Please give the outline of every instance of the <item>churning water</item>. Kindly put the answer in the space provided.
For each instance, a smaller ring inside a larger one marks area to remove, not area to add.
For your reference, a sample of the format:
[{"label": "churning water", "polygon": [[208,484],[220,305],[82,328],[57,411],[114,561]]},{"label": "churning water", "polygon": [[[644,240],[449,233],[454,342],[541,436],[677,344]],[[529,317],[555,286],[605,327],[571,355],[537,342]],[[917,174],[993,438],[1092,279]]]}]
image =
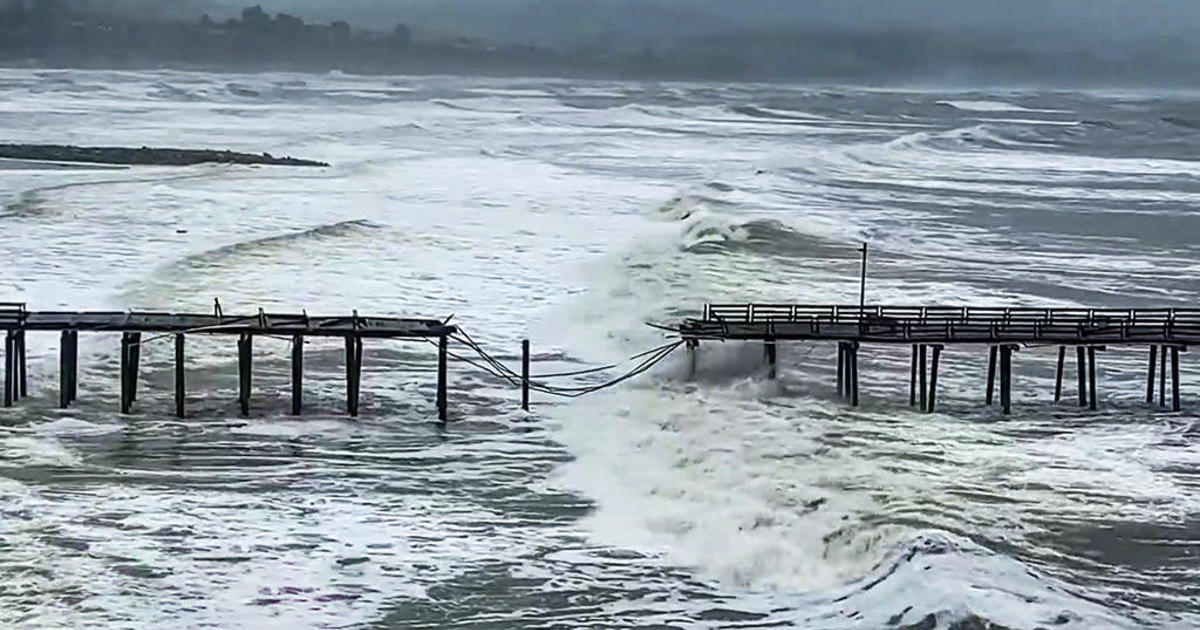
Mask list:
[{"label": "churning water", "polygon": [[[308,348],[308,415],[288,418],[288,343],[259,341],[252,418],[236,418],[236,352],[229,338],[189,342],[189,418],[173,419],[170,344],[151,344],[143,354],[143,389],[134,416],[117,415],[117,337],[83,335],[78,406],[57,411],[56,337],[30,335],[32,398],[3,413],[0,429],[0,625],[16,627],[554,627],[1057,628],[1194,627],[1200,624],[1200,440],[1194,413],[1165,414],[1142,403],[1142,354],[1116,348],[1100,355],[1100,413],[1051,403],[1053,349],[1028,348],[1016,357],[1015,414],[1007,419],[982,405],[985,351],[953,349],[944,356],[941,414],[921,415],[906,408],[908,358],[898,349],[863,349],[864,406],[851,411],[833,400],[833,347],[784,344],[779,382],[762,381],[760,347],[705,345],[697,380],[684,382],[680,356],[638,381],[574,402],[541,400],[531,416],[518,412],[515,391],[462,363],[452,363],[451,424],[433,422],[433,351],[423,343],[367,343],[362,420],[342,418],[341,351],[335,341]],[[662,343],[662,333],[643,326],[698,312],[703,301],[854,302],[859,241],[873,245],[869,300],[888,303],[1134,306],[1195,306],[1199,290],[1200,95],[1159,93],[942,92],[738,85],[276,75],[0,71],[0,123],[5,141],[260,150],[334,162],[329,170],[216,166],[109,169],[0,164],[0,300],[26,300],[31,308],[208,310],[217,296],[227,311],[308,309],[309,313],[450,316],[508,362],[531,336],[537,374],[607,362]],[[1199,370],[1184,358],[1185,409],[1200,409]]]}]

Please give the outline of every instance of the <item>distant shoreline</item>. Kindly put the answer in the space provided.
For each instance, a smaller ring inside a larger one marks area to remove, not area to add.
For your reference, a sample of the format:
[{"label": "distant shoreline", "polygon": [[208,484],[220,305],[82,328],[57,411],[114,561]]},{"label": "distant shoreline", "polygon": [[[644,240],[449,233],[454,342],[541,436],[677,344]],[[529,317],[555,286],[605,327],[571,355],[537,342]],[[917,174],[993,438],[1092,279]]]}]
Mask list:
[{"label": "distant shoreline", "polygon": [[270,165],[304,167],[328,167],[329,163],[290,157],[275,157],[268,153],[255,154],[221,150],[203,150],[167,148],[83,147],[64,145],[21,144],[0,144],[0,159],[8,159],[59,163],[129,165],[186,166],[208,163],[218,163],[252,165]]}]

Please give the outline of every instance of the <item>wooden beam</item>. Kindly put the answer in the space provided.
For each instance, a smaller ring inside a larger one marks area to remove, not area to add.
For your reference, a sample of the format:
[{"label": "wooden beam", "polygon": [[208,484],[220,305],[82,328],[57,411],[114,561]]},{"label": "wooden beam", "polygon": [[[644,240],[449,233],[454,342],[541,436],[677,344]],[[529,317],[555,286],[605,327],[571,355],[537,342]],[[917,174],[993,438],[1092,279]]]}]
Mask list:
[{"label": "wooden beam", "polygon": [[131,387],[131,381],[130,374],[132,367],[132,348],[131,333],[123,332],[121,340],[121,357],[120,366],[121,396],[121,413],[126,414],[130,413],[132,400],[130,391]]},{"label": "wooden beam", "polygon": [[846,347],[845,342],[838,341],[837,346],[838,351],[837,360],[837,371],[836,375],[837,381],[837,394],[839,399],[843,400],[847,397],[846,386],[846,377],[845,373],[846,359]]}]

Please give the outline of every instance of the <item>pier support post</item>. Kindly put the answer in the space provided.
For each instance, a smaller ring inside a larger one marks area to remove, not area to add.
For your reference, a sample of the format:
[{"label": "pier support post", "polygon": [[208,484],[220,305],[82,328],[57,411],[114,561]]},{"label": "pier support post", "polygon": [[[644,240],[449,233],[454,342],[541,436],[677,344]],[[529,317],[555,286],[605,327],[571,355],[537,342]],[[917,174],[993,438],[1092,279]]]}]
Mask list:
[{"label": "pier support post", "polygon": [[838,341],[837,346],[838,351],[837,358],[837,390],[838,398],[843,400],[847,397],[846,384],[846,346],[845,342]]},{"label": "pier support post", "polygon": [[1080,407],[1086,407],[1088,403],[1087,370],[1086,351],[1084,346],[1076,346],[1077,358],[1078,401]]},{"label": "pier support post", "polygon": [[910,407],[916,406],[917,402],[917,392],[916,394],[917,384],[918,356],[918,345],[912,344],[912,352],[910,374]]},{"label": "pier support post", "polygon": [[1000,354],[1001,406],[1005,415],[1011,414],[1011,372],[1013,347],[1010,345],[1002,345],[1000,348]]},{"label": "pier support post", "polygon": [[1157,356],[1157,346],[1151,344],[1149,354],[1149,359],[1147,373],[1147,394],[1146,398],[1147,404],[1152,404],[1154,400],[1154,391],[1155,371]]},{"label": "pier support post", "polygon": [[924,412],[928,410],[928,394],[927,371],[927,346],[921,343],[920,347],[919,368],[920,372],[919,379],[919,386],[920,392],[919,396],[920,410]]},{"label": "pier support post", "polygon": [[18,329],[16,339],[17,350],[16,357],[19,377],[15,394],[16,399],[28,397],[28,386],[26,352],[26,331],[23,329]]},{"label": "pier support post", "polygon": [[1172,392],[1172,407],[1173,411],[1177,412],[1181,411],[1180,379],[1179,372],[1179,354],[1180,350],[1178,346],[1172,346],[1171,351]]},{"label": "pier support post", "polygon": [[361,337],[355,335],[345,337],[346,349],[347,408],[350,417],[357,417],[359,408],[361,376],[362,354],[363,345]]},{"label": "pier support post", "polygon": [[995,383],[997,358],[998,350],[996,346],[990,346],[989,351],[986,396],[986,403],[989,407],[993,404],[994,398]]},{"label": "pier support post", "polygon": [[240,413],[242,417],[248,417],[250,396],[252,385],[252,335],[248,333],[241,333],[238,340],[239,362],[239,401]]},{"label": "pier support post", "polygon": [[129,333],[132,335],[130,348],[131,354],[132,373],[130,384],[130,402],[137,401],[138,374],[140,365],[141,343],[141,333]]},{"label": "pier support post", "polygon": [[1168,347],[1165,345],[1160,346],[1160,361],[1159,400],[1159,407],[1166,407],[1167,371]]},{"label": "pier support post", "polygon": [[695,339],[688,339],[685,344],[688,358],[688,370],[687,379],[690,380],[694,379],[697,372],[698,364],[698,356],[699,340]]},{"label": "pier support post", "polygon": [[1062,389],[1064,373],[1066,350],[1066,346],[1059,346],[1056,373],[1055,396],[1055,402],[1060,402],[1062,395]]},{"label": "pier support post", "polygon": [[137,349],[140,343],[140,333],[123,332],[122,336],[121,353],[121,414],[130,414],[136,395],[135,390],[137,379]]},{"label": "pier support post", "polygon": [[858,351],[861,345],[857,342],[852,342],[848,347],[848,371],[850,376],[848,385],[850,390],[851,405],[854,407],[859,407],[859,384],[858,361]]},{"label": "pier support post", "polygon": [[938,377],[938,373],[940,358],[943,347],[941,344],[932,346],[932,359],[930,377],[930,383],[927,413],[933,413],[935,409]]},{"label": "pier support post", "polygon": [[70,332],[70,350],[69,355],[70,363],[69,367],[68,398],[68,403],[76,402],[78,390],[78,363],[79,347],[78,345],[79,333],[76,329]]},{"label": "pier support post", "polygon": [[445,422],[448,416],[447,378],[448,346],[448,335],[443,335],[439,337],[438,350],[438,364],[437,373],[438,377],[437,386],[437,403],[440,421]]},{"label": "pier support post", "polygon": [[292,405],[291,412],[293,416],[300,416],[302,411],[303,354],[304,337],[301,335],[293,335],[292,342],[292,376],[291,383]]},{"label": "pier support post", "polygon": [[60,408],[68,408],[71,398],[70,386],[71,372],[71,364],[70,360],[71,350],[71,331],[63,330],[60,336],[60,401],[59,399]]},{"label": "pier support post", "polygon": [[1088,359],[1089,387],[1089,406],[1090,410],[1094,411],[1098,409],[1097,398],[1096,368],[1096,348],[1092,346],[1087,347]]},{"label": "pier support post", "polygon": [[11,407],[13,403],[13,394],[15,373],[15,345],[14,332],[11,330],[7,330],[5,336],[4,371],[4,386],[3,401],[4,407]]},{"label": "pier support post", "polygon": [[183,418],[185,413],[185,335],[181,333],[174,334],[175,358],[175,405],[176,417]]},{"label": "pier support post", "polygon": [[767,367],[767,378],[773,380],[777,378],[777,347],[775,339],[767,339],[764,345],[764,357]]},{"label": "pier support post", "polygon": [[[530,398],[529,390],[530,378],[530,341],[526,339],[522,341],[522,409],[529,412]],[[693,350],[689,339],[688,346],[689,354]]]}]

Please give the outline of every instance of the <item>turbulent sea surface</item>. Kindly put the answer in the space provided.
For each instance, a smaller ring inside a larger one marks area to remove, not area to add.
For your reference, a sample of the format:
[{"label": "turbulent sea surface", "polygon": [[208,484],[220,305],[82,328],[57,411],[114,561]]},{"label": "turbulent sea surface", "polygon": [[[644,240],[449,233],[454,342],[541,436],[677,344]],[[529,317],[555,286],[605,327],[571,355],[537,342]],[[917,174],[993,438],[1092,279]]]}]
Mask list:
[{"label": "turbulent sea surface", "polygon": [[[367,342],[361,420],[343,418],[342,350],[336,342],[309,343],[305,417],[288,417],[288,341],[258,339],[252,418],[237,418],[234,339],[190,337],[188,418],[174,419],[170,340],[147,344],[136,413],[118,415],[118,336],[83,334],[77,407],[57,410],[57,336],[30,334],[31,397],[0,413],[0,627],[711,628],[1194,628],[1200,621],[1200,368],[1184,354],[1182,415],[1144,404],[1144,351],[1114,348],[1099,354],[1101,412],[1053,403],[1053,348],[1026,348],[1016,356],[1013,417],[983,406],[985,348],[952,348],[944,355],[939,413],[923,416],[908,409],[905,350],[866,346],[862,352],[863,407],[851,410],[835,401],[832,345],[783,344],[780,380],[765,382],[757,345],[704,345],[697,379],[684,380],[682,355],[624,386],[570,402],[537,397],[533,414],[519,412],[517,391],[461,362],[451,362],[452,423],[434,422],[434,349],[423,343]],[[535,374],[575,370],[623,358],[664,342],[644,321],[669,322],[697,312],[705,301],[856,302],[859,242],[872,243],[869,302],[917,304],[1196,306],[1200,238],[1200,95],[1186,93],[890,91],[852,88],[435,78],[0,71],[0,128],[5,142],[236,149],[330,161],[325,171],[268,167],[74,168],[0,161],[0,298],[39,308],[208,310],[217,296],[226,310],[449,317],[514,366],[522,337],[533,339]]]}]

